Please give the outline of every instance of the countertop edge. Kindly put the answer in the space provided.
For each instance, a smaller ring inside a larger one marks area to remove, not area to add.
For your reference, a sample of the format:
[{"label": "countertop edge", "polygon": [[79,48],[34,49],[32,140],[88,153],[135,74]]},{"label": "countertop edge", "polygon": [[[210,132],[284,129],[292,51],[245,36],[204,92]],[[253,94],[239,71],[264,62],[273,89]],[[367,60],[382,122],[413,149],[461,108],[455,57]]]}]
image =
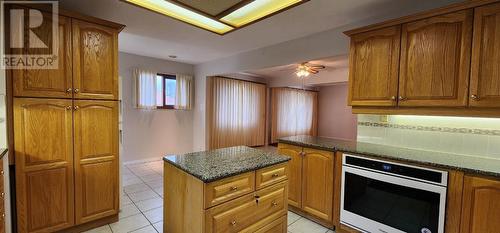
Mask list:
[{"label": "countertop edge", "polygon": [[410,163],[423,165],[437,168],[460,171],[471,174],[489,176],[496,177],[500,178],[500,173],[493,172],[476,169],[467,168],[448,165],[424,161],[401,158],[389,155],[375,154],[363,152],[341,148],[334,147],[334,148],[317,145],[313,145],[305,143],[290,140],[282,139],[278,139],[278,143],[284,143],[292,145],[305,147],[322,150],[334,152],[350,153],[354,155],[357,155],[372,158],[384,159],[388,159],[396,162],[398,161]]},{"label": "countertop edge", "polygon": [[278,161],[263,165],[264,166],[258,166],[254,168],[244,169],[240,170],[240,171],[229,174],[226,174],[222,176],[211,179],[205,179],[202,177],[198,175],[194,174],[188,170],[171,161],[164,157],[163,156],[163,161],[168,163],[179,169],[184,172],[196,178],[204,183],[209,183],[220,180],[230,177],[242,174],[248,172],[254,171],[265,168],[280,164],[283,163],[288,162],[292,159],[289,157],[283,159],[285,160],[282,161]]}]

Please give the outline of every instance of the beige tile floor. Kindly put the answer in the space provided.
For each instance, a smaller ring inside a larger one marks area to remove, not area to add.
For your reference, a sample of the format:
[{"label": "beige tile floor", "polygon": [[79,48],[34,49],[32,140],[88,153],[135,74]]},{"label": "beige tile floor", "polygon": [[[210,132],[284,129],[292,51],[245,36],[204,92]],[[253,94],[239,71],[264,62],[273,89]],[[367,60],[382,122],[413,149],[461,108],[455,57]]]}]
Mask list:
[{"label": "beige tile floor", "polygon": [[[125,166],[121,173],[123,189],[121,195],[121,204],[118,222],[107,225],[88,231],[92,233],[158,233],[163,231],[163,161],[157,161],[155,162],[144,163]],[[289,211],[288,218],[288,233],[334,233],[332,231],[293,213]]]}]

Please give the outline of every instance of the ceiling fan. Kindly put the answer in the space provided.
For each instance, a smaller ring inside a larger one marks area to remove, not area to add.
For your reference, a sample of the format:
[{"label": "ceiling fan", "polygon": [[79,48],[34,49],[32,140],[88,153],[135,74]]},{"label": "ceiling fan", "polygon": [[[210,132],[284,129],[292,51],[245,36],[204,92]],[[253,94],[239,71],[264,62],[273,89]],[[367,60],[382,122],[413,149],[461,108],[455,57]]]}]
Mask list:
[{"label": "ceiling fan", "polygon": [[303,63],[299,64],[297,68],[296,69],[296,75],[300,78],[304,78],[310,75],[311,74],[315,74],[319,73],[319,71],[326,68],[325,66],[313,64],[306,62]]}]

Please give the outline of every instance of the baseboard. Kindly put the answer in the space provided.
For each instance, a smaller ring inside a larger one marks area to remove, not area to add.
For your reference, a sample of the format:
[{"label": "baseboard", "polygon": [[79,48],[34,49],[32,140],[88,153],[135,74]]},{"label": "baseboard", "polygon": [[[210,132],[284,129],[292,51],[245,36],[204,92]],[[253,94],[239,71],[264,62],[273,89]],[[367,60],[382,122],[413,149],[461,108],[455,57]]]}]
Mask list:
[{"label": "baseboard", "polygon": [[89,230],[112,223],[117,222],[119,219],[118,213],[114,215],[110,216],[90,222],[75,226],[56,232],[58,233],[80,233]]},{"label": "baseboard", "polygon": [[133,160],[125,162],[123,162],[123,165],[129,165],[145,163],[159,161],[163,160],[162,159],[162,157],[158,157],[160,158],[153,158],[137,160]]}]

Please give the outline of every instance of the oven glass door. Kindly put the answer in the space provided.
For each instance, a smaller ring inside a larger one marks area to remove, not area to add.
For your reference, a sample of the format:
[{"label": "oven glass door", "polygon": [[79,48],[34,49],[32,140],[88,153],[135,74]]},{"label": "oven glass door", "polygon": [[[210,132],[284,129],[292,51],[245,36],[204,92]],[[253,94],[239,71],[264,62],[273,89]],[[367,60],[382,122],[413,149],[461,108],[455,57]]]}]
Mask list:
[{"label": "oven glass door", "polygon": [[444,210],[446,188],[435,185],[402,178],[370,171],[344,166],[343,178],[342,209],[341,218],[346,219],[348,224],[370,232],[397,232],[420,233],[436,233],[443,232]]}]

